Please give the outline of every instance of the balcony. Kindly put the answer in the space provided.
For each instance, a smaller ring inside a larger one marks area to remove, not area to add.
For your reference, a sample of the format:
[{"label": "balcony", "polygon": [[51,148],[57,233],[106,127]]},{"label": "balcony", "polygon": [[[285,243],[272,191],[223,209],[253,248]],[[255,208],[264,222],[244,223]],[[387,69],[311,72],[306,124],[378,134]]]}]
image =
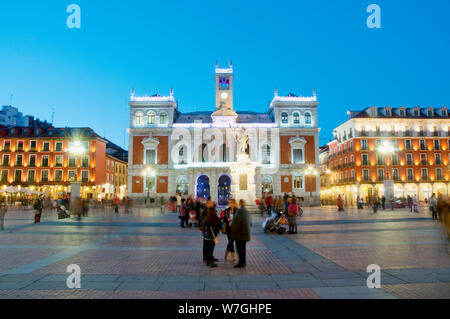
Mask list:
[{"label": "balcony", "polygon": [[377,176],[377,181],[381,182],[384,181],[384,176]]},{"label": "balcony", "polygon": [[435,165],[443,165],[442,161],[440,160],[435,160]]},{"label": "balcony", "polygon": [[406,165],[411,166],[413,165],[413,161],[411,160],[407,160],[406,163]]},{"label": "balcony", "polygon": [[422,175],[422,176],[421,180],[424,181],[428,181],[429,179],[428,175]]}]

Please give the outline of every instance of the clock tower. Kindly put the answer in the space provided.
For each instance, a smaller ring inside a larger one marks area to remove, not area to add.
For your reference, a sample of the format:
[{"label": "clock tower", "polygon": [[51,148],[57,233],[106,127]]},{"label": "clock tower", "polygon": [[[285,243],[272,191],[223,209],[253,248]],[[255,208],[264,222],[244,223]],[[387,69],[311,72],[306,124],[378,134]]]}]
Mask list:
[{"label": "clock tower", "polygon": [[235,122],[237,115],[233,108],[233,69],[231,60],[228,68],[219,68],[218,62],[216,63],[215,74],[215,93],[216,111],[212,115],[214,123],[231,124],[228,122]]}]

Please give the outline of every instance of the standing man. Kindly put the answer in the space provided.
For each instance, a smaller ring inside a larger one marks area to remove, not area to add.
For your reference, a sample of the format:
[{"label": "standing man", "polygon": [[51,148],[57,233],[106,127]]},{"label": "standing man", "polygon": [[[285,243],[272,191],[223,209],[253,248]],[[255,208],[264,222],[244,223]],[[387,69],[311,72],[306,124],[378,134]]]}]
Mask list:
[{"label": "standing man", "polygon": [[438,219],[437,212],[438,202],[435,193],[433,193],[429,201],[429,208],[432,213],[432,218],[434,219]]},{"label": "standing man", "polygon": [[238,255],[239,259],[238,263],[233,268],[244,268],[246,265],[246,245],[249,240],[250,242],[250,220],[249,213],[245,207],[245,203],[242,199],[239,202],[239,208],[236,212],[231,225],[231,237],[236,243],[236,248]]},{"label": "standing man", "polygon": [[5,200],[3,196],[0,200],[0,230],[4,230],[4,221],[7,209],[7,205]]},{"label": "standing man", "polygon": [[42,197],[40,197],[36,199],[34,203],[33,207],[36,211],[35,216],[34,222],[35,220],[35,224],[40,222],[41,217],[43,208],[43,202]]},{"label": "standing man", "polygon": [[267,212],[270,217],[272,213],[273,199],[272,194],[271,196],[270,194],[266,197],[265,202],[267,208]]},{"label": "standing man", "polygon": [[385,211],[386,205],[385,207],[386,199],[384,195],[383,194],[381,201],[383,211],[384,209]]}]

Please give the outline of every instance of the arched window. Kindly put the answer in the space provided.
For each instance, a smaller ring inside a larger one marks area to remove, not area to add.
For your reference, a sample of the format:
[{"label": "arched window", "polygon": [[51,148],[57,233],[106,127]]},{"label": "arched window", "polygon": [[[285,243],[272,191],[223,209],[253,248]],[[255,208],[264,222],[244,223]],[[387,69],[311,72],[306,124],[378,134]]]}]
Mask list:
[{"label": "arched window", "polygon": [[177,178],[176,183],[176,193],[179,195],[186,195],[188,192],[188,186],[187,177],[183,175],[181,175]]},{"label": "arched window", "polygon": [[163,112],[164,113],[160,113],[159,118],[160,116],[160,124],[162,125],[166,125],[167,123],[167,113]]},{"label": "arched window", "polygon": [[288,114],[287,112],[283,112],[281,115],[281,123],[284,124],[288,124],[289,120],[288,119]]},{"label": "arched window", "polygon": [[143,125],[143,114],[140,112],[139,111],[136,115],[136,125]]},{"label": "arched window", "polygon": [[311,113],[307,112],[306,114],[305,112],[305,124],[307,125],[311,125],[312,123],[312,118]]},{"label": "arched window", "polygon": [[147,114],[148,120],[148,124],[151,125],[155,124],[155,114],[154,112],[150,112]]},{"label": "arched window", "polygon": [[300,116],[298,112],[294,112],[293,115],[293,124],[296,125],[300,125]]}]

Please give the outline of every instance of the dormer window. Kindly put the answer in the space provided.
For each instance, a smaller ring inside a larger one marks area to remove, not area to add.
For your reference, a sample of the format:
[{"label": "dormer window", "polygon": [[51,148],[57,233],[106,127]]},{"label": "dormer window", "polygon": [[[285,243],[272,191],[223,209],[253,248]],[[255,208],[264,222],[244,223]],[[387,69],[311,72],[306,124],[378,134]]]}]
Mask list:
[{"label": "dormer window", "polygon": [[414,111],[414,116],[419,116],[419,112],[416,108]]},{"label": "dormer window", "polygon": [[143,125],[143,114],[139,112],[139,113],[136,114],[136,125],[141,126],[139,125]]},{"label": "dormer window", "polygon": [[433,109],[432,111],[431,109],[427,111],[428,116],[431,117],[433,116]]},{"label": "dormer window", "polygon": [[446,110],[442,110],[442,116],[448,116],[447,113],[447,111]]},{"label": "dormer window", "polygon": [[164,113],[160,113],[160,124],[162,125],[166,125],[167,123],[167,113],[163,112]]},{"label": "dormer window", "polygon": [[298,112],[295,112],[293,115],[293,124],[296,125],[300,125],[300,116]]},{"label": "dormer window", "polygon": [[311,113],[307,112],[305,114],[305,124],[307,125],[311,125],[312,123],[312,118]]},{"label": "dormer window", "polygon": [[405,110],[404,109],[400,109],[399,111],[399,115],[403,117],[404,115],[405,117]]},{"label": "dormer window", "polygon": [[284,124],[288,124],[288,114],[287,112],[283,112],[281,115],[281,123]]},{"label": "dormer window", "polygon": [[155,113],[153,112],[149,112],[147,116],[148,118],[148,124],[152,125],[155,124]]},{"label": "dormer window", "polygon": [[385,112],[386,116],[391,116],[391,110],[387,109]]}]

